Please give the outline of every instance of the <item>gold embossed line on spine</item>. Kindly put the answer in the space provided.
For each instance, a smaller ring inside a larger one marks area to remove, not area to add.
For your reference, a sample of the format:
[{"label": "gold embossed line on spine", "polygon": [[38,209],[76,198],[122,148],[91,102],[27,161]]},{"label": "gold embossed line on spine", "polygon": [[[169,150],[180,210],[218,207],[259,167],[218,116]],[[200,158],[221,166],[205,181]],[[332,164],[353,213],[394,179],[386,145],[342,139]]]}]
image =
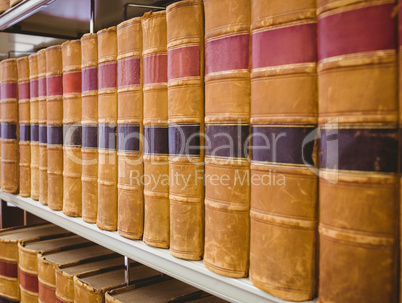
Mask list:
[{"label": "gold embossed line on spine", "polygon": [[1,158],[1,188],[3,192],[12,193],[18,192],[19,186],[19,131],[18,96],[18,78],[17,63],[16,59],[7,59],[0,62],[1,76],[1,118],[2,122],[1,133],[2,131]]},{"label": "gold embossed line on spine", "polygon": [[46,61],[47,101],[47,149],[48,167],[47,171],[48,177],[48,207],[54,210],[63,210],[63,91],[62,58],[61,45],[46,48]]},{"label": "gold embossed line on spine", "polygon": [[143,44],[144,84],[143,88],[144,94],[144,161],[144,177],[151,181],[144,184],[144,242],[149,245],[157,247],[168,248],[170,240],[169,237],[170,219],[169,200],[169,175],[168,152],[168,107],[167,84],[167,36],[166,11],[155,13],[151,12],[144,14],[142,21],[143,35]]},{"label": "gold embossed line on spine", "polygon": [[30,137],[31,159],[30,167],[31,173],[31,198],[35,200],[39,200],[39,190],[40,186],[39,179],[39,115],[38,92],[38,61],[37,54],[29,55],[29,68],[30,90]]},{"label": "gold embossed line on spine", "polygon": [[112,27],[98,32],[98,46],[99,64],[98,68],[99,72],[98,97],[98,136],[99,140],[98,153],[98,202],[97,225],[100,229],[113,230],[117,230],[117,180],[118,174],[117,169],[117,152],[116,148],[117,140],[117,116],[118,112],[117,91],[117,38],[116,27]]},{"label": "gold embossed line on spine", "polygon": [[118,58],[118,132],[119,136],[118,147],[118,231],[123,236],[134,239],[141,239],[143,234],[143,217],[144,207],[142,178],[143,174],[143,143],[141,139],[143,136],[143,102],[142,79],[142,33],[141,18],[135,18],[122,23],[117,26]]},{"label": "gold embossed line on spine", "polygon": [[249,261],[249,228],[250,186],[249,182],[250,166],[247,153],[250,117],[250,75],[249,62],[251,2],[244,0],[239,1],[229,0],[218,1],[214,0],[204,0],[205,18],[205,141],[205,236],[204,263],[207,268],[216,273],[231,277],[244,277],[248,275]]},{"label": "gold embossed line on spine", "polygon": [[167,6],[168,75],[169,152],[169,172],[170,182],[169,187],[170,209],[170,252],[175,257],[192,260],[200,260],[203,254],[204,242],[204,151],[201,147],[204,143],[203,137],[204,129],[204,31],[203,4],[202,0],[186,0]]},{"label": "gold embossed line on spine", "polygon": [[318,31],[318,72],[320,137],[319,226],[320,243],[319,260],[319,302],[344,303],[363,301],[368,303],[381,302],[397,302],[397,284],[399,203],[398,194],[398,105],[397,54],[395,1],[371,0],[348,5],[338,1],[328,1],[338,5],[329,9],[319,2]]},{"label": "gold embossed line on spine", "polygon": [[97,183],[98,171],[98,40],[96,34],[85,34],[81,39],[82,97],[82,178],[82,217],[84,221],[91,223],[96,223],[98,204],[98,187]]},{"label": "gold embossed line on spine", "polygon": [[317,213],[317,176],[311,169],[315,153],[314,144],[314,131],[317,125],[317,88],[316,65],[317,58],[315,0],[298,0],[290,1],[285,4],[280,0],[268,1],[252,0],[251,88],[251,153],[251,181],[250,280],[258,287],[284,300],[301,301],[312,299],[315,292]]},{"label": "gold embossed line on spine", "polygon": [[81,40],[75,40],[66,42],[62,44],[63,73],[63,213],[69,216],[81,216],[82,212],[82,183],[81,179],[82,171],[82,155],[81,151],[82,141],[82,129],[81,125],[82,113],[82,101],[81,96],[82,86],[81,63]]},{"label": "gold embossed line on spine", "polygon": [[30,89],[29,66],[29,62],[28,57],[23,57],[18,59],[17,60],[18,79],[19,113],[19,120],[20,138],[19,145],[20,153],[19,166],[20,172],[19,170],[20,195],[24,197],[29,197],[31,190],[31,170],[30,166],[31,162],[30,130]]}]

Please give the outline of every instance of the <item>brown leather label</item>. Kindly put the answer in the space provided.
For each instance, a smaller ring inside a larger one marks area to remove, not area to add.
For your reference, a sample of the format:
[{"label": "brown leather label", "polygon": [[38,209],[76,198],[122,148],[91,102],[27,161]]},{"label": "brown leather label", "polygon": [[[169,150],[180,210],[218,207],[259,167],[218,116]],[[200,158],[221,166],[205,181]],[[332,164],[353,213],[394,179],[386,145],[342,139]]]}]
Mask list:
[{"label": "brown leather label", "polygon": [[13,123],[2,123],[1,130],[1,138],[3,139],[16,140],[17,138],[17,125]]},{"label": "brown leather label", "polygon": [[33,275],[25,272],[23,270],[19,269],[19,273],[20,283],[21,287],[26,290],[31,292],[38,293],[38,279],[37,275]]},{"label": "brown leather label", "polygon": [[53,303],[57,301],[56,297],[56,293],[55,289],[48,286],[40,282],[38,282],[38,293],[39,301],[42,303]]},{"label": "brown leather label", "polygon": [[73,71],[75,72],[64,73],[63,76],[63,94],[80,93],[81,93],[82,89],[81,90],[82,80],[81,71]]},{"label": "brown leather label", "polygon": [[18,264],[15,262],[11,262],[3,260],[0,260],[0,275],[7,277],[13,278],[17,278],[18,276]]},{"label": "brown leather label", "polygon": [[63,93],[63,81],[62,76],[51,76],[46,78],[47,82],[47,96],[61,96]]},{"label": "brown leather label", "polygon": [[180,156],[199,156],[201,148],[200,143],[200,136],[201,138],[200,129],[200,124],[176,124],[174,125],[169,125],[168,133],[169,143],[169,155]]}]

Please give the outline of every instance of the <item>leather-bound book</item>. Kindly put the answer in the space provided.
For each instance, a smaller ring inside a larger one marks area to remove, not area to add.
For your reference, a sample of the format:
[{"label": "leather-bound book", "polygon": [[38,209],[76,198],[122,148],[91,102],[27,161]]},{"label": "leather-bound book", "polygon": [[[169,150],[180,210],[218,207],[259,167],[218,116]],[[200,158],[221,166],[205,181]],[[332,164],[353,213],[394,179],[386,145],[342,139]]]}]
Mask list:
[{"label": "leather-bound book", "polygon": [[18,265],[19,269],[20,290],[21,298],[20,302],[23,303],[39,302],[38,297],[39,284],[38,279],[38,259],[37,255],[40,253],[48,253],[77,248],[91,245],[91,242],[81,237],[69,235],[55,239],[47,240],[39,240],[19,241],[18,245],[19,261]]},{"label": "leather-bound book", "polygon": [[90,262],[86,261],[79,262],[76,264],[59,265],[56,269],[56,294],[57,302],[66,303],[74,303],[74,276],[81,274],[89,274],[97,272],[100,270],[105,270],[109,268],[113,268],[117,269],[122,267],[124,264],[124,260],[122,256],[117,257],[109,258],[109,257],[100,259],[102,260],[94,261]]},{"label": "leather-bound book", "polygon": [[[105,302],[105,293],[108,291],[125,286],[124,273],[124,268],[119,269],[100,269],[96,272],[90,273],[79,274],[74,277],[74,302],[86,302],[90,303]],[[163,279],[163,276],[158,272],[146,266],[135,263],[129,268],[130,283],[138,286],[142,285]]]},{"label": "leather-bound book", "polygon": [[[318,71],[320,139],[319,224],[319,302],[343,303],[360,302],[396,302],[398,289],[398,234],[399,208],[397,167],[398,161],[398,106],[397,49],[397,21],[394,12],[396,1],[362,1],[358,3],[347,5],[340,1],[323,1],[319,3],[318,30]],[[326,8],[325,3],[332,3],[331,9]]]},{"label": "leather-bound book", "polygon": [[56,291],[56,276],[55,267],[62,265],[71,265],[86,261],[94,261],[105,257],[116,256],[116,253],[108,249],[98,245],[91,245],[91,246],[56,252],[38,254],[38,274],[39,288],[38,286],[39,300],[42,303],[52,303],[57,302]]},{"label": "leather-bound book", "polygon": [[317,231],[317,176],[307,165],[313,165],[314,147],[314,139],[308,144],[303,143],[316,128],[317,120],[317,94],[316,63],[317,59],[316,32],[316,0],[297,0],[289,1],[285,4],[279,0],[270,1],[252,0],[252,34],[251,57],[251,130],[252,134],[251,161],[250,260],[250,280],[258,287],[282,299],[292,301],[304,301],[312,298],[315,292],[316,235]]},{"label": "leather-bound book", "polygon": [[82,87],[81,68],[81,43],[79,39],[62,43],[63,73],[63,213],[69,216],[81,216],[82,212],[82,184],[81,180],[82,168],[82,158],[81,154],[82,136],[82,130],[81,126],[82,112],[81,85]]},{"label": "leather-bound book", "polygon": [[1,131],[2,142],[1,147],[2,150],[1,155],[1,188],[3,192],[12,193],[17,193],[19,188],[19,126],[18,122],[19,118],[18,111],[18,88],[17,84],[18,80],[17,62],[16,59],[7,59],[0,62],[1,76],[1,120],[2,124]]},{"label": "leather-bound book", "polygon": [[48,204],[48,181],[47,168],[48,164],[47,151],[47,105],[46,101],[47,95],[46,67],[46,49],[43,49],[37,52],[38,78],[38,100],[39,134],[39,202],[43,204]]},{"label": "leather-bound book", "polygon": [[29,55],[30,98],[30,134],[31,156],[31,162],[30,166],[31,176],[31,198],[35,200],[39,200],[39,190],[40,186],[39,179],[39,115],[38,92],[38,59],[37,54]]},{"label": "leather-bound book", "polygon": [[1,298],[13,301],[19,301],[20,299],[18,267],[18,241],[23,240],[35,240],[50,238],[69,233],[67,231],[52,224],[44,224],[46,225],[8,228],[0,231],[0,298]]},{"label": "leather-bound book", "polygon": [[143,38],[143,70],[144,80],[143,84],[144,108],[144,174],[150,182],[144,182],[144,233],[143,240],[146,244],[157,247],[165,248],[169,247],[170,210],[169,209],[169,183],[168,144],[168,107],[167,84],[167,36],[166,11],[153,13],[153,12],[146,13],[142,18]]},{"label": "leather-bound book", "polygon": [[61,45],[56,45],[46,49],[46,61],[47,101],[47,150],[48,166],[47,170],[48,178],[48,207],[54,210],[62,210],[63,206],[63,79],[62,70],[63,72]]},{"label": "leather-bound book", "polygon": [[99,73],[98,94],[98,134],[99,138],[98,153],[98,202],[97,225],[100,229],[109,230],[117,230],[117,178],[118,174],[117,167],[117,151],[116,147],[117,141],[117,117],[118,113],[117,90],[117,38],[116,27],[110,27],[110,28],[102,30],[97,33],[98,39],[98,67]]},{"label": "leather-bound book", "polygon": [[[170,207],[170,251],[173,256],[191,260],[200,260],[203,254],[204,234],[204,184],[203,180],[204,168],[203,136],[199,134],[204,132],[204,30],[203,5],[202,0],[185,0],[167,6],[168,75],[169,160],[170,185],[169,189]],[[178,180],[175,176],[182,176]]]},{"label": "leather-bound book", "polygon": [[244,277],[248,275],[249,261],[249,230],[250,186],[249,182],[250,166],[247,155],[250,115],[250,81],[249,58],[251,2],[246,0],[225,0],[221,1],[211,0],[204,0],[205,16],[205,135],[207,140],[205,154],[205,236],[204,263],[207,268],[216,273],[231,277]]},{"label": "leather-bound book", "polygon": [[24,57],[17,59],[18,81],[18,95],[19,99],[18,103],[19,119],[19,139],[20,137],[19,146],[19,182],[20,186],[19,195],[25,197],[29,197],[31,189],[31,171],[30,167],[31,161],[30,129],[30,90],[29,67],[29,62],[28,57]]},{"label": "leather-bound book", "polygon": [[142,160],[143,146],[141,138],[143,135],[143,102],[142,79],[142,35],[141,18],[135,18],[122,23],[117,26],[118,60],[118,177],[118,228],[119,234],[125,237],[135,239],[141,239],[143,234],[143,224],[144,220],[143,215],[144,209],[142,177],[143,175],[143,164]]},{"label": "leather-bound book", "polygon": [[0,0],[0,13],[2,13],[10,8],[10,0]]},{"label": "leather-bound book", "polygon": [[81,39],[82,95],[82,179],[82,217],[84,221],[91,223],[96,223],[98,203],[98,186],[97,182],[98,170],[98,83],[98,43],[96,34],[85,34]]}]

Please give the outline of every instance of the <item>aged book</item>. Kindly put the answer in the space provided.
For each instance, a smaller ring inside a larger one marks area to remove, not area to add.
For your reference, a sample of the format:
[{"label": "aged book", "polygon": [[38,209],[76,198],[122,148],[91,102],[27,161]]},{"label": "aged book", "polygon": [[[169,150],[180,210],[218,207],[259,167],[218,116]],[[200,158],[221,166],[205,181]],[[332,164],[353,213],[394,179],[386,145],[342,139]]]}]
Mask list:
[{"label": "aged book", "polygon": [[46,61],[47,101],[47,152],[48,166],[47,170],[48,178],[48,207],[54,210],[62,210],[63,206],[63,80],[62,69],[63,71],[61,45],[56,45],[46,49]]},{"label": "aged book", "polygon": [[37,54],[29,55],[29,68],[30,90],[30,135],[31,157],[30,169],[31,173],[31,198],[35,200],[39,200],[39,190],[40,186],[39,179],[39,115],[38,92],[38,58]]},{"label": "aged book", "polygon": [[19,195],[25,197],[30,197],[31,187],[31,170],[30,166],[31,162],[30,128],[30,89],[29,66],[29,62],[28,57],[24,57],[17,59],[18,83],[18,94],[19,102],[18,100],[19,123],[19,151],[20,149],[19,158],[19,185],[20,183]]},{"label": "aged book", "polygon": [[63,69],[63,213],[69,216],[82,216],[82,184],[81,180],[82,168],[82,155],[81,157],[82,133],[81,123],[82,115],[82,104],[81,93],[82,89],[81,64],[81,44],[80,40],[74,40],[63,43],[61,47],[62,51]]},{"label": "aged book", "polygon": [[38,100],[39,134],[39,202],[43,204],[48,204],[48,181],[47,168],[48,164],[47,151],[47,105],[46,101],[47,95],[46,67],[46,49],[43,49],[37,52],[38,78]]},{"label": "aged book", "polygon": [[205,232],[204,263],[207,268],[216,273],[231,277],[244,277],[248,275],[249,261],[249,230],[250,186],[249,182],[250,166],[247,153],[250,117],[250,79],[249,58],[251,2],[246,0],[228,0],[218,1],[204,0],[205,18],[205,136],[208,141],[205,152]]},{"label": "aged book", "polygon": [[87,262],[80,262],[76,264],[60,265],[56,268],[56,297],[58,302],[65,303],[74,303],[74,276],[81,274],[88,274],[93,273],[110,268],[118,269],[123,267],[124,263],[124,259],[121,255],[120,256],[111,258],[107,257],[97,261]]},{"label": "aged book", "polygon": [[82,178],[82,217],[84,221],[91,223],[96,223],[98,203],[98,186],[97,182],[98,170],[98,43],[96,34],[85,34],[81,39],[82,96]]},{"label": "aged book", "polygon": [[[74,302],[86,302],[90,303],[105,302],[105,293],[113,289],[125,286],[124,273],[124,268],[120,269],[100,269],[96,272],[90,273],[79,274],[74,277]],[[160,280],[164,278],[160,273],[148,267],[137,263],[132,265],[129,270],[130,278],[130,284],[140,285]]]},{"label": "aged book", "polygon": [[119,234],[125,237],[135,239],[141,239],[143,234],[143,228],[144,220],[143,216],[144,208],[142,175],[143,177],[143,164],[142,160],[143,148],[143,143],[141,139],[143,135],[143,102],[142,79],[142,35],[141,18],[135,18],[122,23],[117,26],[118,62],[118,165],[118,228]]},{"label": "aged book", "polygon": [[395,15],[395,1],[377,1],[371,0],[347,5],[340,1],[319,1],[318,32],[318,72],[320,144],[319,219],[319,301],[336,303],[367,302],[396,302],[398,289],[398,225],[399,219],[398,176],[398,124],[397,31],[397,19]]},{"label": "aged book", "polygon": [[2,13],[10,8],[10,0],[0,0],[0,13]]},{"label": "aged book", "polygon": [[[253,0],[251,14],[252,43],[251,48],[251,150],[250,247],[250,280],[258,287],[282,299],[292,301],[304,301],[314,297],[316,281],[315,276],[317,219],[317,175],[309,169],[314,163],[314,133],[317,123],[317,88],[316,65],[317,58],[315,0],[296,0],[285,2],[279,0],[269,1]],[[312,140],[305,144],[306,140],[312,133]]]},{"label": "aged book", "polygon": [[18,122],[19,118],[18,113],[18,88],[17,84],[18,80],[17,62],[16,59],[7,59],[0,62],[1,76],[1,121],[2,125],[1,130],[1,136],[2,140],[1,149],[2,150],[1,155],[1,191],[9,193],[17,193],[19,188],[19,126]]},{"label": "aged book", "polygon": [[99,139],[98,152],[98,202],[97,225],[100,229],[109,230],[117,230],[117,212],[118,208],[117,203],[117,179],[118,175],[117,158],[117,151],[116,147],[117,141],[117,119],[118,113],[117,90],[117,38],[116,27],[110,27],[110,28],[102,30],[97,33],[98,39],[98,67],[99,73],[98,77],[99,81],[98,86],[98,135]]},{"label": "aged book", "polygon": [[93,243],[95,245],[64,251],[38,254],[38,279],[39,285],[38,289],[39,299],[40,303],[52,303],[57,302],[56,293],[56,276],[55,267],[62,265],[71,265],[86,261],[94,261],[105,257],[116,256],[116,253],[108,249]]},{"label": "aged book", "polygon": [[170,220],[169,197],[169,175],[168,152],[168,107],[167,84],[167,36],[166,13],[165,11],[155,13],[151,12],[147,13],[142,17],[143,39],[143,74],[144,118],[143,122],[144,126],[144,179],[150,180],[144,184],[144,233],[143,240],[146,244],[157,247],[168,248],[170,240],[169,237]]},{"label": "aged book", "polygon": [[91,245],[91,242],[78,236],[69,235],[69,236],[55,239],[39,241],[37,240],[19,241],[18,245],[19,263],[18,261],[20,288],[21,302],[38,302],[38,291],[39,287],[38,278],[38,262],[37,253],[54,252],[82,247]]},{"label": "aged book", "polygon": [[204,151],[202,147],[204,143],[204,137],[200,134],[204,132],[204,25],[203,4],[202,0],[185,0],[167,6],[168,79],[169,157],[169,166],[170,184],[169,188],[170,208],[170,251],[173,256],[191,260],[200,260],[203,254],[204,234]]},{"label": "aged book", "polygon": [[52,224],[44,224],[46,225],[8,228],[0,231],[0,297],[4,298],[8,300],[16,301],[20,300],[19,282],[18,269],[18,241],[27,240],[36,240],[50,238],[69,234],[67,231]]}]

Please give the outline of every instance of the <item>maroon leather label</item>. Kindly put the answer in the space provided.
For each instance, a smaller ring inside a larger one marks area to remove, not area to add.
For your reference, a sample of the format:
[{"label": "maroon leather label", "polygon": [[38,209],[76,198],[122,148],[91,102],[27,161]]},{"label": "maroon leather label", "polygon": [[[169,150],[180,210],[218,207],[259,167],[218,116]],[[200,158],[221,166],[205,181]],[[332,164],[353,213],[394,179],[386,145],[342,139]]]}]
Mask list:
[{"label": "maroon leather label", "polygon": [[26,83],[19,83],[18,86],[18,90],[19,100],[25,100],[30,98],[30,83],[28,82],[24,82]]},{"label": "maroon leather label", "polygon": [[63,81],[62,76],[51,76],[46,78],[47,80],[47,96],[61,96],[63,93]]},{"label": "maroon leather label", "polygon": [[105,89],[112,88],[112,89],[117,87],[117,63],[115,62],[107,62],[99,65],[99,89]]},{"label": "maroon leather label", "polygon": [[296,25],[277,29],[254,33],[252,36],[252,69],[266,67],[300,63],[315,62],[317,61],[316,31],[317,30],[316,23]]},{"label": "maroon leather label", "polygon": [[81,93],[81,88],[82,82],[81,75],[81,71],[77,71],[73,72],[63,73],[63,94],[76,93]]},{"label": "maroon leather label", "polygon": [[38,80],[38,96],[41,97],[45,97],[47,96],[47,92],[46,77],[40,77]]},{"label": "maroon leather label", "polygon": [[82,69],[82,92],[86,92],[95,91],[98,89],[98,72],[97,67],[92,67],[88,68]]},{"label": "maroon leather label", "polygon": [[118,61],[118,85],[119,87],[123,87],[132,85],[136,85],[140,84],[140,78],[141,74],[140,65],[140,58],[136,57],[135,58],[131,58],[123,59]]},{"label": "maroon leather label", "polygon": [[0,275],[7,277],[13,278],[17,278],[18,276],[18,264],[13,262],[9,262],[4,260],[0,260]]},{"label": "maroon leather label", "polygon": [[30,97],[33,98],[37,98],[39,94],[38,93],[38,80],[31,80],[30,83]]},{"label": "maroon leather label", "polygon": [[55,289],[39,282],[39,290],[38,288],[39,298],[40,302],[47,303],[53,303],[57,301]]},{"label": "maroon leather label", "polygon": [[179,78],[188,77],[200,76],[200,46],[190,46],[188,47],[184,47],[173,49],[168,51],[168,79],[170,80]]},{"label": "maroon leather label", "polygon": [[232,36],[210,41],[206,42],[205,49],[205,74],[230,70],[249,69],[249,34],[242,34],[240,35]]},{"label": "maroon leather label", "polygon": [[318,20],[318,54],[319,60],[335,56],[371,51],[396,49],[396,18],[393,13],[394,7],[393,3],[366,7],[327,16]]},{"label": "maroon leather label", "polygon": [[24,289],[31,292],[38,293],[38,279],[37,275],[33,275],[25,272],[23,270],[19,269],[20,286]]},{"label": "maroon leather label", "polygon": [[168,59],[167,54],[155,54],[153,55],[144,56],[143,61],[144,84],[163,83],[167,83],[167,63]]},{"label": "maroon leather label", "polygon": [[17,83],[6,82],[1,84],[1,99],[13,99],[17,98]]}]

